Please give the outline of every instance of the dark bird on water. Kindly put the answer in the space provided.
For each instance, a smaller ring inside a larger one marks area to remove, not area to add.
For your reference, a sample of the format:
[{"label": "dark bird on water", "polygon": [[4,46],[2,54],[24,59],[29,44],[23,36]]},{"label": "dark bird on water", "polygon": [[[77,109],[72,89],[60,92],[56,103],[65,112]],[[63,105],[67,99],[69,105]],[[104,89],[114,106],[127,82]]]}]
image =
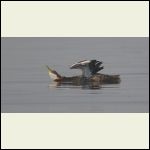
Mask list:
[{"label": "dark bird on water", "polygon": [[105,68],[102,65],[102,61],[92,60],[85,60],[78,62],[74,64],[69,68],[72,69],[80,69],[82,71],[82,75],[78,76],[67,77],[63,76],[62,76],[54,70],[47,66],[45,67],[47,67],[50,78],[54,79],[53,80],[53,81],[61,83],[68,83],[77,85],[81,85],[86,83],[90,83],[107,84],[116,84],[120,83],[120,76],[118,75],[112,75],[97,73],[100,71]]}]

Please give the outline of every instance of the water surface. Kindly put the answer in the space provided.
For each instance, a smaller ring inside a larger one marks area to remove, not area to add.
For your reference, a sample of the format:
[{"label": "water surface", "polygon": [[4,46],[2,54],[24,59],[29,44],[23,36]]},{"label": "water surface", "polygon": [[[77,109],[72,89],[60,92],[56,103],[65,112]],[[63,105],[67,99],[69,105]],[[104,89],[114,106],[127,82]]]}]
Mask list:
[{"label": "water surface", "polygon": [[[1,38],[2,43],[1,58],[1,88],[2,96],[1,94],[2,112],[6,113],[79,113],[144,113],[149,111],[149,68],[149,47],[148,38],[116,38],[112,37],[108,38],[100,38],[70,37],[50,38],[12,37],[5,38]],[[104,69],[100,72],[110,74],[120,74],[121,80],[120,84],[101,85],[99,88],[92,89],[87,85],[79,86],[67,85],[58,85],[49,78],[45,65],[48,65],[58,71],[62,75],[70,76],[75,75],[79,75],[81,71],[75,70],[70,70],[69,66],[76,62],[85,59],[96,59],[104,62]]]}]

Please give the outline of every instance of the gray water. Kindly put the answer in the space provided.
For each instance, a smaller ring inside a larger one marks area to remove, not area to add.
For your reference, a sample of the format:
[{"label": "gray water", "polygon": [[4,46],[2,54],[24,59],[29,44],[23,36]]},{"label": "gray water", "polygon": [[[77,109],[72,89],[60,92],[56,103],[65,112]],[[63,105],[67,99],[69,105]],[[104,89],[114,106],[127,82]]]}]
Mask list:
[{"label": "gray water", "polygon": [[[144,37],[138,38],[119,38],[109,37],[111,38],[75,37],[46,38],[42,37],[38,38],[20,37],[8,37],[6,38],[1,38],[2,43],[1,58],[1,88],[2,96],[1,94],[2,112],[5,113],[77,113],[144,113],[149,111],[149,66],[149,38]],[[81,72],[77,70],[70,70],[69,67],[74,63],[85,59],[95,59],[103,61],[104,65],[104,70],[100,71],[103,73],[110,74],[120,74],[121,79],[121,83],[119,84],[102,85],[100,89],[91,89],[87,86],[61,85],[59,86],[49,78],[45,65],[48,65],[57,71],[62,75],[68,76],[79,75]]]}]

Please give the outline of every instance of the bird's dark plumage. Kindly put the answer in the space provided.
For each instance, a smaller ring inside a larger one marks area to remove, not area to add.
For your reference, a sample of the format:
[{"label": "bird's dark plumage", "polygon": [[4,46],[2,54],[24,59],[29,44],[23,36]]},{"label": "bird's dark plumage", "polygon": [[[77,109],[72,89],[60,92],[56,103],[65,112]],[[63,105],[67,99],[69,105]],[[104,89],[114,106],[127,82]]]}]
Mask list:
[{"label": "bird's dark plumage", "polygon": [[96,74],[98,72],[104,68],[105,67],[101,66],[102,62],[95,60],[91,60],[90,64],[89,62],[89,67],[92,73],[92,75]]}]

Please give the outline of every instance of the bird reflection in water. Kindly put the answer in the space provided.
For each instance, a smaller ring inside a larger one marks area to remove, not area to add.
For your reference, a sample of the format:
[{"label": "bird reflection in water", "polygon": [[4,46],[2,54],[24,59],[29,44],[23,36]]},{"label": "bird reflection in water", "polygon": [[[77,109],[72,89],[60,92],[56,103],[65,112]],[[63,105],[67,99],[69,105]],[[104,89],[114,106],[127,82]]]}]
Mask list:
[{"label": "bird reflection in water", "polygon": [[54,82],[52,83],[51,84],[50,82],[49,87],[62,88],[75,88],[90,89],[101,89],[102,87],[102,85],[98,82],[90,82],[78,83],[64,82]]}]

